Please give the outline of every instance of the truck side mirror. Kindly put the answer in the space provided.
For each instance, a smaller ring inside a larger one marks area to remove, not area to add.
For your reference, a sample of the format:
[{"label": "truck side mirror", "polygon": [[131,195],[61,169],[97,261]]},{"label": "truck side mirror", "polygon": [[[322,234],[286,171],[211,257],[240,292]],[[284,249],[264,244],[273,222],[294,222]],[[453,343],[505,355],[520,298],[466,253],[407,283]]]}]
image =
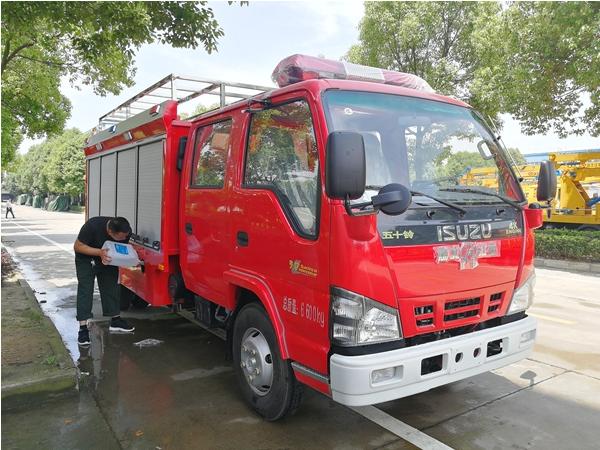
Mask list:
[{"label": "truck side mirror", "polygon": [[544,201],[551,202],[555,198],[557,187],[557,179],[556,170],[553,163],[548,160],[543,160],[541,163],[538,179],[537,196],[537,201]]},{"label": "truck side mirror", "polygon": [[325,185],[328,196],[333,199],[355,199],[359,198],[364,194],[366,186],[366,162],[364,141],[362,134],[356,132],[342,131],[329,133],[327,141],[325,172]]}]

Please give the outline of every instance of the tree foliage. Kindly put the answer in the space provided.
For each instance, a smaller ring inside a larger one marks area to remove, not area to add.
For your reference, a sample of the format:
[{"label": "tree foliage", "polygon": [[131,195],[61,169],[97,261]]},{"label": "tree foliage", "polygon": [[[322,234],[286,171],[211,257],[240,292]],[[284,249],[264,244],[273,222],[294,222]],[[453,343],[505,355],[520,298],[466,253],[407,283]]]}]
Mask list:
[{"label": "tree foliage", "polygon": [[4,176],[2,186],[14,195],[25,194],[37,195],[56,194],[66,194],[70,196],[74,196],[85,193],[85,157],[81,145],[87,135],[74,128],[66,131],[55,137],[47,139],[37,145],[32,146],[24,156],[18,156],[15,161],[13,170]]},{"label": "tree foliage", "polygon": [[471,88],[482,66],[478,57],[477,44],[474,38],[478,30],[489,17],[493,17],[500,9],[498,2],[365,2],[365,15],[359,25],[359,44],[352,46],[345,58],[351,62],[414,74],[424,78],[437,92],[462,98],[484,113],[496,117],[499,112],[495,104],[488,102],[481,102]]},{"label": "tree foliage", "polygon": [[18,182],[21,189],[24,193],[35,195],[43,195],[49,192],[46,169],[45,170],[52,148],[48,140],[46,140],[41,143],[31,147],[28,152],[23,158],[23,162],[19,171]]},{"label": "tree foliage", "polygon": [[[525,134],[545,133],[553,129],[562,138],[570,134],[580,135],[587,131],[593,136],[600,136],[600,2],[515,2],[502,15],[501,21],[497,21],[493,31],[498,35],[493,48],[502,55],[502,70],[496,71],[488,88],[501,92],[502,109],[519,121]],[[583,103],[587,97],[590,104]]]},{"label": "tree foliage", "polygon": [[75,89],[89,84],[97,95],[118,94],[123,88],[132,86],[135,73],[135,53],[144,44],[156,42],[179,48],[197,48],[201,43],[209,54],[217,49],[217,39],[224,34],[206,1],[196,2],[151,1],[129,2],[34,2],[15,1],[3,3],[1,11],[2,23],[1,43],[2,47],[1,71],[2,79],[2,169],[7,167],[24,136],[35,139],[61,132],[70,115],[71,103],[60,91],[61,79],[66,78]]},{"label": "tree foliage", "polygon": [[[519,121],[525,134],[555,132],[562,137],[587,131],[593,136],[600,136],[600,2],[507,2],[503,8],[501,2],[365,2],[365,15],[359,25],[359,43],[350,48],[344,59],[357,63],[421,75],[439,94],[458,96],[500,125],[499,114],[508,113]],[[587,96],[590,106],[582,102]]]},{"label": "tree foliage", "polygon": [[517,149],[511,148],[507,148],[508,152],[513,160],[509,162],[513,162],[518,166],[526,165],[527,163],[526,159],[521,152]]},{"label": "tree foliage", "polygon": [[66,194],[70,196],[75,196],[85,192],[85,156],[82,150],[82,143],[86,136],[76,128],[64,131],[64,133],[50,141],[52,149],[45,172],[47,177],[49,191],[55,193]]}]

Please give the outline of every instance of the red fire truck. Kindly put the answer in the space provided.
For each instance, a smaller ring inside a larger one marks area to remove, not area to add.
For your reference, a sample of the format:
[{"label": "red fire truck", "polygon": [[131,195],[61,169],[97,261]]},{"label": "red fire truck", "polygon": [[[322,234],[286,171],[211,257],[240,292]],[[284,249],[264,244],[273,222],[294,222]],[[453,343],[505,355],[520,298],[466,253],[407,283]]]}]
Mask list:
[{"label": "red fire truck", "polygon": [[[122,306],[167,306],[224,338],[245,398],[256,412],[268,420],[277,420],[298,410],[307,385],[346,405],[368,405],[405,397],[516,362],[532,354],[537,322],[525,312],[534,299],[534,229],[542,225],[543,205],[527,202],[506,153],[479,114],[463,102],[436,94],[425,81],[416,76],[296,54],[281,61],[272,74],[278,88],[170,75],[103,117],[95,133],[84,143],[87,165],[87,216],[125,216],[133,226],[132,242],[143,264],[135,268],[121,268]],[[459,179],[466,169],[460,162],[482,159],[497,166],[500,181],[495,188],[460,185]],[[201,95],[218,95],[220,107],[184,121],[178,114],[178,105]],[[542,163],[537,202],[551,201],[556,187],[555,171],[549,162]]]}]

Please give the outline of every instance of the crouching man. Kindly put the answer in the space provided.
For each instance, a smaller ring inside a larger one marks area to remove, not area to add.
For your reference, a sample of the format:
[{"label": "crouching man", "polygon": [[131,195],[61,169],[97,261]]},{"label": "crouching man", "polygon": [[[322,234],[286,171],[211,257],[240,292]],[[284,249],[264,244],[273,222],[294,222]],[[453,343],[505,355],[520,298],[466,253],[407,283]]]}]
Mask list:
[{"label": "crouching man", "polygon": [[80,327],[78,338],[78,345],[87,345],[91,344],[87,321],[93,317],[92,309],[93,303],[94,281],[97,279],[101,300],[103,316],[111,318],[109,330],[113,331],[130,332],[135,328],[127,323],[120,317],[119,288],[119,270],[117,266],[108,265],[111,261],[107,249],[101,250],[106,240],[128,243],[132,231],[129,222],[124,217],[99,217],[90,218],[82,227],[74,244],[76,272],[78,282],[77,295],[77,318]]}]

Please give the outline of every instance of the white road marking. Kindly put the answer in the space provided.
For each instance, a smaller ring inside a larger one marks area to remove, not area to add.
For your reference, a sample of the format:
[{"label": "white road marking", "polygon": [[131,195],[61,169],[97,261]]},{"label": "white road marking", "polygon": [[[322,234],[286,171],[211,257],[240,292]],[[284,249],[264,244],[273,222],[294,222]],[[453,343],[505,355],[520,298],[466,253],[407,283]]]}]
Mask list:
[{"label": "white road marking", "polygon": [[402,422],[373,406],[360,406],[358,407],[348,407],[359,414],[403,439],[423,450],[453,450],[452,448],[438,441],[416,429]]},{"label": "white road marking", "polygon": [[577,278],[565,277],[556,276],[548,275],[544,275],[537,272],[536,271],[536,276],[539,277],[543,277],[557,279],[561,279],[571,281],[576,281],[579,283],[585,283],[600,284],[600,280],[597,281],[593,280]]},{"label": "white road marking", "polygon": [[577,322],[570,321],[568,320],[560,319],[548,316],[530,313],[528,311],[528,315],[530,315],[536,318],[551,321],[568,325],[577,325]]},{"label": "white road marking", "polygon": [[63,246],[63,245],[56,242],[43,236],[38,233],[23,226],[16,222],[10,222],[13,224],[37,236],[54,245],[60,249],[63,250],[72,255],[74,255],[74,250],[68,248]]},{"label": "white road marking", "polygon": [[[25,230],[39,237],[56,246],[60,249],[74,256],[74,250],[66,248],[63,245],[56,242],[43,236],[38,233],[23,226],[15,222],[12,222],[12,224],[16,225]],[[94,294],[99,294],[99,289],[97,285],[95,283]]]}]

